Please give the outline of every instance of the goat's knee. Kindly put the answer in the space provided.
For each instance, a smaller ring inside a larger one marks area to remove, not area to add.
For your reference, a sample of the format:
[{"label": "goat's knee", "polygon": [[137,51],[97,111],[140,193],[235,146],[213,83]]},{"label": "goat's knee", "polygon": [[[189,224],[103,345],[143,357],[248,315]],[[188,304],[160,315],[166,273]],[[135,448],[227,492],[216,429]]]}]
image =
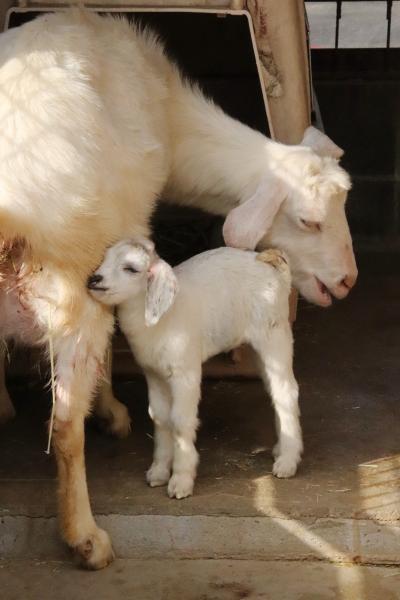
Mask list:
[{"label": "goat's knee", "polygon": [[157,404],[153,402],[149,406],[148,411],[149,415],[153,422],[155,426],[165,429],[171,427],[170,411],[170,407],[168,403],[164,402],[158,402]]}]

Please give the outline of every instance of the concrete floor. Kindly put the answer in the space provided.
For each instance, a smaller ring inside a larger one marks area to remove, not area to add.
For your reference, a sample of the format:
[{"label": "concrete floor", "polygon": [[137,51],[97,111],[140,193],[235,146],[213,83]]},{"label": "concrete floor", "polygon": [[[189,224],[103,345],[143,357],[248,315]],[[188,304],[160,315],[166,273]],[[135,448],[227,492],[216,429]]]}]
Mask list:
[{"label": "concrete floor", "polygon": [[[198,443],[201,463],[194,497],[180,501],[167,499],[165,488],[149,489],[143,475],[151,460],[151,425],[146,413],[146,396],[143,381],[116,382],[116,394],[128,404],[135,430],[127,440],[110,440],[89,423],[87,434],[87,469],[94,512],[112,535],[125,577],[118,578],[116,565],[107,574],[77,575],[72,581],[102,581],[124,594],[131,584],[136,597],[200,599],[268,598],[314,600],[321,598],[400,598],[400,422],[399,315],[400,297],[399,261],[397,256],[379,255],[362,257],[359,283],[349,299],[323,311],[302,302],[295,327],[295,369],[300,384],[305,456],[296,478],[280,481],[271,476],[271,448],[274,442],[273,416],[260,381],[205,381]],[[9,582],[7,598],[31,598],[22,587],[34,572],[44,584],[54,568],[60,581],[68,581],[69,559],[57,538],[55,519],[55,472],[53,460],[44,454],[46,439],[44,423],[48,412],[48,399],[41,392],[16,386],[12,389],[18,408],[18,419],[4,427],[0,439],[0,554],[10,562],[0,563],[0,583],[6,574]],[[179,585],[186,581],[203,581],[189,592],[175,595],[168,562],[158,565],[157,560],[172,561],[174,573],[182,569]],[[241,595],[228,585],[231,570],[238,575],[231,582],[250,584],[254,576],[256,583],[246,595]],[[206,587],[220,569],[227,587]],[[113,597],[92,592],[84,598]],[[152,577],[157,595],[150,595]],[[352,580],[358,581],[358,592],[354,592]],[[148,561],[138,567],[139,559]]]},{"label": "concrete floor", "polygon": [[119,559],[106,570],[99,572],[76,571],[70,564],[61,562],[17,561],[0,563],[0,576],[1,596],[3,600],[66,600],[77,599],[116,600],[122,598],[129,600],[370,600],[395,600],[399,599],[400,575],[398,570],[381,567],[372,567],[348,565],[329,565],[322,563],[297,563],[286,561],[271,562],[242,560],[238,561],[226,560],[135,560]]}]

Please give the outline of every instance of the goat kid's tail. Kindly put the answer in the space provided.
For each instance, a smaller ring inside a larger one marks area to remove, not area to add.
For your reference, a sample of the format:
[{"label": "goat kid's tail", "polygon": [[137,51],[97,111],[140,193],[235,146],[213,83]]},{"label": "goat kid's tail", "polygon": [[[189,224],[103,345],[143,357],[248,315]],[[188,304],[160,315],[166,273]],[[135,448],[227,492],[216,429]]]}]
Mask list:
[{"label": "goat kid's tail", "polygon": [[291,275],[288,257],[283,251],[278,249],[272,248],[273,249],[268,249],[261,252],[257,255],[257,260],[271,265],[271,266],[282,274],[286,281],[290,283],[291,279]]}]

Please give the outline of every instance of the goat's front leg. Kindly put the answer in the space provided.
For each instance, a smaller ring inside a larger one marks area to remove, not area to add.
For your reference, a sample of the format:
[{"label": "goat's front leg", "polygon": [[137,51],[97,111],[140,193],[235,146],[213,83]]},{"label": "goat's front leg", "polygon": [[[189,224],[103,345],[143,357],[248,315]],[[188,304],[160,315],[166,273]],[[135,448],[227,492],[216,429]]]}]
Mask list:
[{"label": "goat's front leg", "polygon": [[172,400],[170,391],[167,383],[154,374],[147,372],[146,377],[148,387],[149,403],[149,412],[154,424],[154,445],[153,462],[146,474],[146,479],[149,485],[153,487],[164,485],[169,482],[174,452],[174,441],[172,432],[171,413]]},{"label": "goat's front leg", "polygon": [[273,450],[275,461],[273,467],[273,474],[281,478],[290,477],[295,474],[303,452],[302,433],[299,417],[300,413],[298,402],[298,385],[294,376],[292,365],[293,361],[292,334],[289,323],[275,327],[263,336],[253,345],[259,357],[261,365],[261,374],[266,386],[270,391],[275,412],[278,441]]},{"label": "goat's front leg", "polygon": [[0,338],[0,424],[2,424],[13,418],[15,415],[15,410],[13,404],[11,400],[6,386],[5,375],[5,371],[6,349],[5,341]]},{"label": "goat's front leg", "polygon": [[112,326],[112,318],[98,305],[88,299],[78,328],[71,334],[54,340],[56,355],[56,405],[54,422],[53,445],[57,459],[59,482],[59,509],[62,533],[65,540],[77,553],[87,568],[98,569],[105,567],[113,560],[113,552],[108,533],[97,527],[91,511],[86,479],[84,451],[84,421],[90,409],[91,398],[103,364],[108,339]]},{"label": "goat's front leg", "polygon": [[196,432],[198,424],[197,414],[200,397],[201,370],[182,372],[173,376],[169,382],[172,395],[171,421],[174,439],[174,453],[171,478],[168,485],[168,493],[170,497],[180,499],[192,495],[198,460],[198,456],[195,446]]},{"label": "goat's front leg", "polygon": [[105,377],[101,383],[95,402],[95,406],[94,410],[97,417],[106,424],[105,428],[107,432],[120,438],[126,437],[131,432],[131,421],[127,407],[114,396],[112,386],[112,348],[111,343],[107,351],[106,371]]}]

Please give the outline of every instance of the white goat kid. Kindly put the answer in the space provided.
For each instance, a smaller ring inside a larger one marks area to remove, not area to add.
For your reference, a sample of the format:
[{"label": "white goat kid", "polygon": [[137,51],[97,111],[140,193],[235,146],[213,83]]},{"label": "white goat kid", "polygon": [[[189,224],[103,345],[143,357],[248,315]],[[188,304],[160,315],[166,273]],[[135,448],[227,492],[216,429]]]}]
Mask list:
[{"label": "white goat kid", "polygon": [[301,457],[302,443],[298,403],[298,387],[292,371],[292,334],[288,319],[288,300],[291,281],[289,267],[283,254],[277,250],[267,250],[260,254],[231,248],[221,248],[197,255],[173,269],[156,255],[150,242],[123,241],[107,250],[103,263],[89,280],[88,285],[94,297],[106,304],[117,304],[120,325],[139,364],[144,370],[148,386],[150,413],[155,425],[155,440],[154,461],[147,474],[147,480],[151,487],[168,483],[169,497],[183,498],[192,494],[198,458],[194,443],[196,434],[202,363],[210,357],[245,342],[251,344],[258,356],[261,374],[270,391],[276,414],[278,441],[275,450],[274,474],[279,477],[293,477]]},{"label": "white goat kid", "polygon": [[[267,233],[261,244],[285,249],[292,264],[293,283],[308,300],[326,306],[330,301],[330,293],[342,299],[354,283],[357,274],[344,207],[349,178],[336,162],[341,150],[316,130],[307,131],[302,146],[289,147],[272,141],[231,118],[187,83],[165,55],[162,45],[150,33],[137,31],[125,21],[77,11],[49,14],[0,35],[0,338],[16,338],[25,343],[46,343],[51,335],[56,356],[57,396],[53,445],[59,469],[59,507],[64,538],[90,568],[104,567],[114,556],[108,535],[97,527],[91,511],[85,475],[84,450],[84,419],[90,410],[93,393],[98,382],[112,324],[112,315],[86,293],[86,280],[101,261],[107,247],[124,237],[149,235],[149,218],[160,195],[227,216],[225,235],[230,245],[253,247]],[[102,414],[113,420],[115,430],[128,431],[127,416],[116,415],[117,402],[109,392],[101,407]],[[3,393],[4,413],[11,414],[8,398]]]}]

